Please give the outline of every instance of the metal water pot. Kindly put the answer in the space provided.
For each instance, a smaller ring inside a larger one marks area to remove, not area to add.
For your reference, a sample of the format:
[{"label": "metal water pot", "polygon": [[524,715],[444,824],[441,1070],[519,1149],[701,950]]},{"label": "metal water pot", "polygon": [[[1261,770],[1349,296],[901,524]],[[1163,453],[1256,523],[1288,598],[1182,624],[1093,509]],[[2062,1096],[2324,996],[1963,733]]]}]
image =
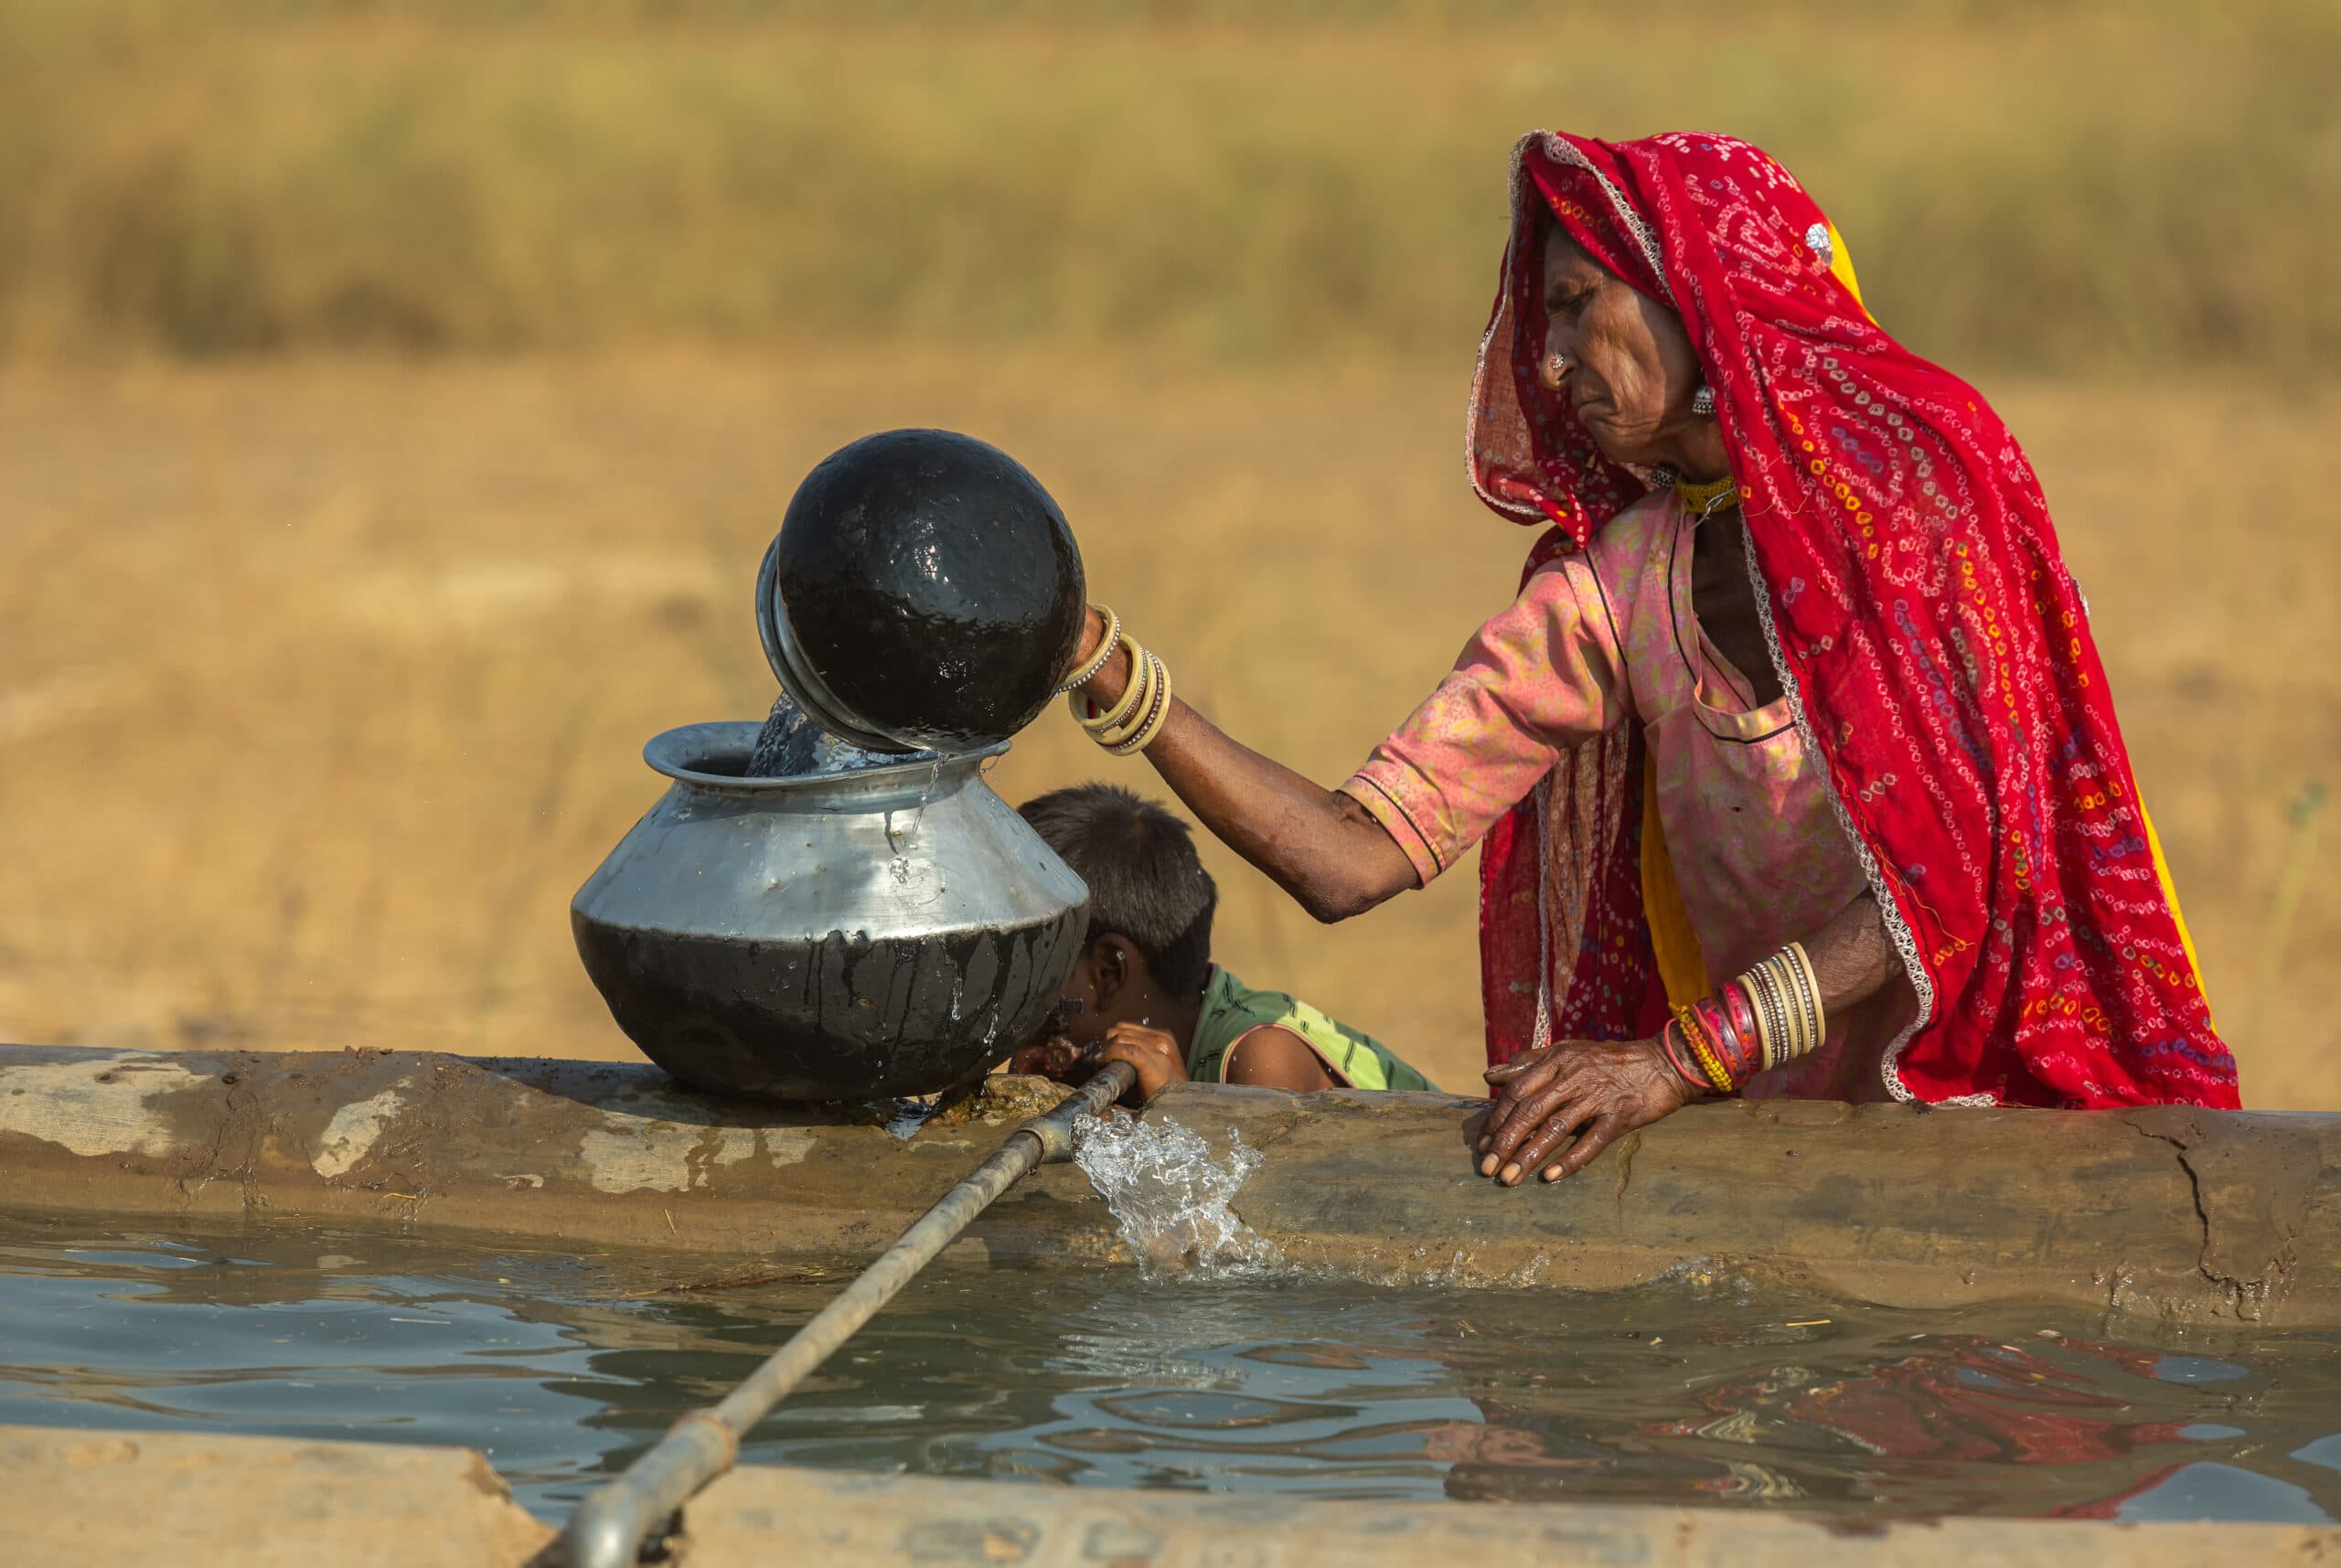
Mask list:
[{"label": "metal water pot", "polygon": [[798,485],[764,560],[756,589],[756,618],[769,664],[794,702],[830,734],[875,752],[973,752],[1009,739],[1041,713],[1073,662],[1087,612],[1083,565],[1073,534],[1056,502],[1024,466],[989,443],[954,432],[908,428],[862,437],[825,458]]},{"label": "metal water pot", "polygon": [[645,747],[645,761],[674,782],[580,890],[572,905],[572,930],[585,967],[625,1033],[652,1060],[683,1083],[709,1091],[793,1100],[857,1099],[935,1092],[981,1072],[1034,1035],[1062,994],[1086,933],[1087,887],[980,777],[1006,745],[850,772],[769,779],[743,776],[760,726],[720,721],[669,730]]}]

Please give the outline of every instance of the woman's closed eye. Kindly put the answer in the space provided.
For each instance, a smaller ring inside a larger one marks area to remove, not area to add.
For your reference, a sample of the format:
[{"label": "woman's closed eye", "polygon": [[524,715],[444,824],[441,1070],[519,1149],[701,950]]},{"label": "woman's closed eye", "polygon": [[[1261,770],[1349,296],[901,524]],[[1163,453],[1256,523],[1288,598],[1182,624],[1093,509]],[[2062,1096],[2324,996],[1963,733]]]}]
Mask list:
[{"label": "woman's closed eye", "polygon": [[1548,316],[1574,321],[1581,313],[1596,291],[1592,286],[1580,286],[1557,296],[1548,295],[1546,305]]}]

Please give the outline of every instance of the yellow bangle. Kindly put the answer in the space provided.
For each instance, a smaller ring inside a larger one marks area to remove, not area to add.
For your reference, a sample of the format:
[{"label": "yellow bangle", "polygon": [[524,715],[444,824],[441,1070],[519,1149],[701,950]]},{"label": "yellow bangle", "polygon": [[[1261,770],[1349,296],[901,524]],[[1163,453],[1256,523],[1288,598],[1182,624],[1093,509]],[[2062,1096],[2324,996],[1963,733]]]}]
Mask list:
[{"label": "yellow bangle", "polygon": [[1121,624],[1117,615],[1110,606],[1100,605],[1096,607],[1104,613],[1106,623],[1096,651],[1086,664],[1081,664],[1069,673],[1057,689],[1060,694],[1070,693],[1087,684],[1102,671],[1112,657],[1121,638]]},{"label": "yellow bangle", "polygon": [[1702,1072],[1717,1093],[1727,1095],[1733,1093],[1735,1087],[1727,1068],[1710,1041],[1692,1008],[1684,1007],[1673,1009],[1678,1029],[1692,1051]]},{"label": "yellow bangle", "polygon": [[1152,743],[1166,725],[1172,705],[1171,683],[1167,668],[1157,656],[1149,654],[1155,676],[1156,693],[1146,720],[1134,733],[1117,743],[1106,746],[1109,753],[1117,756],[1128,756],[1143,751]]},{"label": "yellow bangle", "polygon": [[1125,631],[1118,633],[1118,644],[1130,649],[1132,660],[1130,677],[1119,700],[1106,713],[1097,714],[1084,694],[1076,690],[1069,699],[1073,711],[1085,729],[1094,735],[1125,725],[1140,708],[1143,698],[1142,681],[1146,664],[1144,650]]},{"label": "yellow bangle", "polygon": [[1142,731],[1147,721],[1153,717],[1166,673],[1160,661],[1149,651],[1134,645],[1134,656],[1139,663],[1143,677],[1135,684],[1138,687],[1138,699],[1122,722],[1093,731],[1093,738],[1110,751],[1125,742]]}]

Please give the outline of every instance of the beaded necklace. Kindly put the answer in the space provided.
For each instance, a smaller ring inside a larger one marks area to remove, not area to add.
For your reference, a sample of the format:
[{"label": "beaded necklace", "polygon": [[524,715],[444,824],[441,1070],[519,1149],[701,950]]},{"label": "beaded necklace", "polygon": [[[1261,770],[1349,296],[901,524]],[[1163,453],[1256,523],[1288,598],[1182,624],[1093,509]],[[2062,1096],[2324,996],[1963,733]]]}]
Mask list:
[{"label": "beaded necklace", "polygon": [[1688,511],[1703,519],[1716,511],[1724,508],[1721,504],[1726,496],[1737,497],[1737,481],[1728,474],[1718,480],[1703,484],[1676,479],[1673,487]]}]

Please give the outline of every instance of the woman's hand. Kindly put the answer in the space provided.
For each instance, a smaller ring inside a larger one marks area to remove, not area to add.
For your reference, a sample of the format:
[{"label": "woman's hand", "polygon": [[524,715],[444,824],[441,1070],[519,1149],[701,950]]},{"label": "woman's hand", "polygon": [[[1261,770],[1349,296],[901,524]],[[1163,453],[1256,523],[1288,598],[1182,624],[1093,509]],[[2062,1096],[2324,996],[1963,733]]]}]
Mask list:
[{"label": "woman's hand", "polygon": [[1498,1095],[1480,1145],[1481,1174],[1495,1176],[1502,1185],[1515,1186],[1574,1132],[1577,1141],[1559,1158],[1544,1167],[1543,1179],[1555,1181],[1581,1168],[1616,1137],[1662,1118],[1706,1092],[1677,1072],[1656,1040],[1626,1042],[1562,1041],[1525,1054],[1483,1074]]}]

